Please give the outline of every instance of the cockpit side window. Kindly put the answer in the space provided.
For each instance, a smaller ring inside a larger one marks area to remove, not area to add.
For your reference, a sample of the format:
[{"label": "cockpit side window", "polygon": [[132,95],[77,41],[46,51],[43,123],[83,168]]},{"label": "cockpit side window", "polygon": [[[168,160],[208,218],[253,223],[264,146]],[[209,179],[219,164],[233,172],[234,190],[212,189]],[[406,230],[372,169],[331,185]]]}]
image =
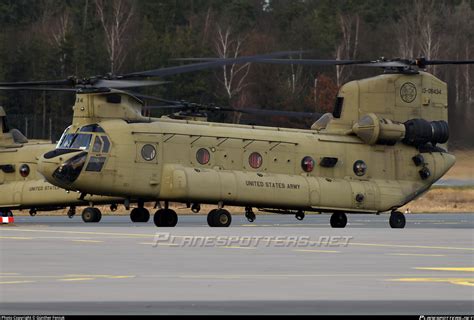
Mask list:
[{"label": "cockpit side window", "polygon": [[108,153],[110,149],[110,145],[111,145],[109,140],[107,136],[101,136],[103,143],[103,148],[102,152],[104,153]]},{"label": "cockpit side window", "polygon": [[92,151],[96,153],[100,153],[102,148],[102,141],[99,136],[96,136],[94,142],[93,149]]},{"label": "cockpit side window", "polygon": [[91,141],[92,135],[90,134],[77,134],[71,146],[72,149],[76,149],[87,150],[89,147]]},{"label": "cockpit side window", "polygon": [[66,134],[61,140],[59,146],[59,148],[66,149],[71,149],[88,150],[89,148],[92,137],[92,134]]}]

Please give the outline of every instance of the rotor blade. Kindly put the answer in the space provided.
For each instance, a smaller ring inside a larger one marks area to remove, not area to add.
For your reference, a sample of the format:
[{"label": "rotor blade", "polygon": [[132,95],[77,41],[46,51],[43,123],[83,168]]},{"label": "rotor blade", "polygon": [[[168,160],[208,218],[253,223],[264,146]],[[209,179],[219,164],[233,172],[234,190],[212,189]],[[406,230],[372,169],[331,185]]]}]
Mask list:
[{"label": "rotor blade", "polygon": [[307,59],[263,59],[256,61],[261,63],[278,64],[283,64],[310,65],[315,66],[348,65],[364,67],[389,68],[403,68],[411,66],[407,62],[399,61],[374,61],[352,60],[329,60]]},{"label": "rotor blade", "polygon": [[168,83],[168,82],[158,81],[154,81],[132,80],[110,80],[98,79],[93,85],[93,87],[100,88],[113,88],[117,89],[124,88],[129,88],[140,87],[151,86],[162,85]]},{"label": "rotor blade", "polygon": [[213,61],[191,64],[180,66],[163,68],[152,70],[146,71],[127,74],[120,76],[120,78],[145,77],[160,77],[173,75],[191,72],[208,69],[217,68],[226,65],[239,63],[240,64],[255,62],[259,59],[271,58],[276,57],[294,54],[298,54],[305,53],[302,51],[288,51],[284,52],[279,52],[265,55],[247,56],[229,59],[222,59]]},{"label": "rotor blade", "polygon": [[72,79],[57,80],[43,81],[39,81],[17,82],[0,82],[0,86],[3,87],[22,87],[43,86],[73,86],[77,83],[76,82],[75,80],[71,78]]},{"label": "rotor blade", "polygon": [[470,64],[474,64],[474,60],[462,60],[458,61],[450,60],[427,60],[423,62],[426,65],[457,65]]},{"label": "rotor blade", "polygon": [[162,109],[167,110],[171,109],[184,110],[190,109],[189,107],[182,105],[183,106],[177,105],[164,105],[160,106],[143,106],[143,109],[154,110],[158,110]]},{"label": "rotor blade", "polygon": [[[370,61],[343,60],[330,60],[308,59],[277,59],[259,58],[255,58],[254,62],[262,63],[279,64],[289,64],[312,65],[319,65],[323,66],[332,65],[348,65],[359,64],[370,63]],[[198,58],[186,58],[182,61],[217,61],[215,62],[230,60],[232,59],[212,58],[206,58],[202,59]]]},{"label": "rotor blade", "polygon": [[152,96],[142,94],[134,92],[129,91],[128,93],[129,93],[134,96],[135,96],[144,100],[149,100],[161,102],[176,105],[180,105],[183,103],[176,101],[168,100]]},{"label": "rotor blade", "polygon": [[0,86],[0,90],[7,91],[49,91],[68,92],[77,92],[77,89],[71,88],[62,88],[42,87],[10,87]]}]

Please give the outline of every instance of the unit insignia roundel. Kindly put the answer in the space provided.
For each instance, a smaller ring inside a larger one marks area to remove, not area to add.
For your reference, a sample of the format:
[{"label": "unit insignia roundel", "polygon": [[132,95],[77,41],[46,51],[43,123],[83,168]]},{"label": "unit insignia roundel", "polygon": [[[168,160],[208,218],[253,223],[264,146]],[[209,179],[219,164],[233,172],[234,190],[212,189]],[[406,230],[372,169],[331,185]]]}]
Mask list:
[{"label": "unit insignia roundel", "polygon": [[401,87],[400,94],[402,100],[406,103],[411,103],[416,99],[417,95],[417,91],[416,87],[413,83],[407,82]]}]

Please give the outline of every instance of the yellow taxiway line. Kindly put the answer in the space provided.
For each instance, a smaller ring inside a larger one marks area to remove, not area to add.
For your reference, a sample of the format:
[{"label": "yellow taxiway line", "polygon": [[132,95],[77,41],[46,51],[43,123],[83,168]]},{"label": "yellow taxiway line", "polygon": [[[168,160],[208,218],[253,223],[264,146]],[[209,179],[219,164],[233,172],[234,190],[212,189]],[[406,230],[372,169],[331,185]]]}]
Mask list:
[{"label": "yellow taxiway line", "polygon": [[435,283],[443,283],[443,282],[457,285],[470,286],[474,286],[474,279],[472,278],[402,278],[398,279],[392,279],[388,281],[399,282],[416,282]]},{"label": "yellow taxiway line", "polygon": [[7,281],[5,282],[0,282],[0,285],[5,284],[22,284],[33,283],[36,281]]},{"label": "yellow taxiway line", "polygon": [[395,256],[412,256],[429,257],[444,257],[447,255],[437,254],[426,254],[408,253],[389,253],[386,255]]},{"label": "yellow taxiway line", "polygon": [[419,270],[440,271],[445,271],[464,272],[474,272],[474,267],[416,267],[418,268],[413,268]]},{"label": "yellow taxiway line", "polygon": [[299,252],[316,253],[340,253],[340,251],[323,250],[319,250],[305,249],[297,249],[292,251]]}]

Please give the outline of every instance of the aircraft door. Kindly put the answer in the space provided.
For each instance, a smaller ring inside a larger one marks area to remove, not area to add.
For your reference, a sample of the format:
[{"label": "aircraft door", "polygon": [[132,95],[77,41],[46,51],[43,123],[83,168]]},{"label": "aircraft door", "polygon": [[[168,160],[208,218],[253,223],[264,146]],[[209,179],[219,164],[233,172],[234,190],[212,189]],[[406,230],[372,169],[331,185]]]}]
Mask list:
[{"label": "aircraft door", "polygon": [[136,141],[135,171],[134,178],[136,182],[135,185],[145,188],[149,188],[151,186],[152,189],[159,187],[161,180],[161,172],[163,155],[162,148],[163,144],[158,141],[150,141],[153,139],[146,139],[144,140]]}]

